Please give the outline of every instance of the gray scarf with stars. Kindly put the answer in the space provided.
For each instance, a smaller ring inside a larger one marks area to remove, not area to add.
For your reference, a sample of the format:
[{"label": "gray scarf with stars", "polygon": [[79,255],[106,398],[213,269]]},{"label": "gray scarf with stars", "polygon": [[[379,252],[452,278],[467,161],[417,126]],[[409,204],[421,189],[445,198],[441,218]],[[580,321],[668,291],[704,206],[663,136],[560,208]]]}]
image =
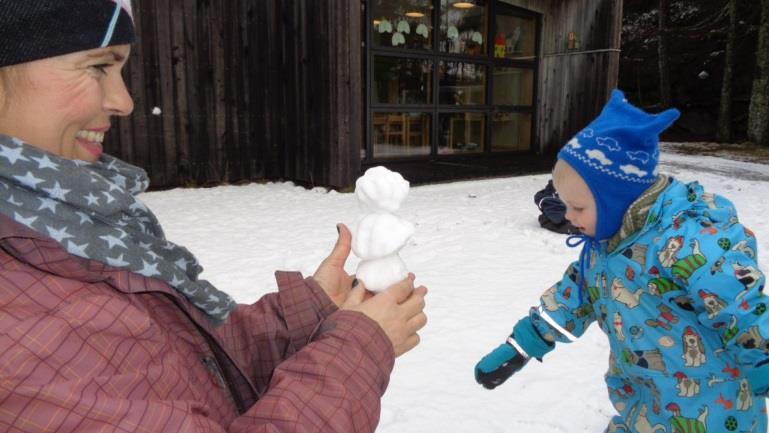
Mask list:
[{"label": "gray scarf with stars", "polygon": [[43,151],[14,138],[0,135],[0,212],[20,223],[59,242],[71,254],[164,281],[181,293],[198,308],[207,313],[214,323],[222,323],[236,306],[234,301],[207,281],[196,278],[203,270],[193,255],[185,248],[166,240],[163,231],[154,214],[135,197],[149,186],[149,181],[145,171],[106,154],[95,163],[66,159]]}]

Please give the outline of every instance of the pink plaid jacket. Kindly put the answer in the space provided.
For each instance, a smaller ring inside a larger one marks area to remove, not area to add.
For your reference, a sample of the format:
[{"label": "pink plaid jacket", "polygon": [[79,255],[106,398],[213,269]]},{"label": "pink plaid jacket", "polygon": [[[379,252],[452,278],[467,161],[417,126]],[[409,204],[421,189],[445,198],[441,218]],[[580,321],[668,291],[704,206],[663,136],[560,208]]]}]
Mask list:
[{"label": "pink plaid jacket", "polygon": [[0,432],[372,432],[378,423],[381,397],[386,388],[394,361],[393,347],[379,326],[360,313],[338,311],[316,282],[297,273],[277,272],[279,292],[267,295],[253,305],[240,305],[223,326],[212,327],[207,318],[166,283],[69,255],[57,242],[0,215]]}]

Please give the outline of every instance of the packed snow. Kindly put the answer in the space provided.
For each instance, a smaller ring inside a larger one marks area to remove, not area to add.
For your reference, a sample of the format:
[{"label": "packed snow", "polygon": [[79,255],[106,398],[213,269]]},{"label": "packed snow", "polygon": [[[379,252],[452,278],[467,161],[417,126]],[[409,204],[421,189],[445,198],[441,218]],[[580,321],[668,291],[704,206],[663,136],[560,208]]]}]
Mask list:
[{"label": "packed snow", "polygon": [[406,265],[398,253],[413,235],[415,228],[412,223],[396,214],[407,197],[410,187],[409,182],[404,179],[400,173],[394,172],[380,165],[369,169],[356,181],[355,194],[364,214],[355,225],[352,246],[352,251],[360,260],[354,275],[372,292],[379,292],[407,277],[408,273]]},{"label": "packed snow", "polygon": [[[531,361],[522,371],[492,392],[474,383],[473,366],[483,355],[503,341],[516,321],[537,301],[541,292],[555,282],[579,252],[564,245],[565,237],[539,228],[533,194],[546,185],[548,174],[412,187],[398,214],[415,225],[415,233],[400,253],[419,283],[429,287],[426,309],[430,323],[421,331],[422,344],[398,359],[382,407],[379,433],[494,433],[602,432],[613,413],[602,378],[608,362],[608,341],[595,325],[578,342],[560,346],[540,363]],[[319,188],[307,190],[288,182],[146,193],[142,198],[159,217],[170,239],[189,248],[206,268],[202,276],[243,303],[255,302],[262,294],[276,290],[273,270],[297,270],[311,276],[319,262],[328,254],[337,237],[335,224],[342,221],[352,227],[362,215],[355,196]],[[769,166],[717,158],[663,153],[662,171],[685,181],[699,180],[707,190],[724,195],[736,203],[742,222],[758,235],[759,266],[769,271]],[[353,273],[360,260],[352,254],[346,268]]]}]

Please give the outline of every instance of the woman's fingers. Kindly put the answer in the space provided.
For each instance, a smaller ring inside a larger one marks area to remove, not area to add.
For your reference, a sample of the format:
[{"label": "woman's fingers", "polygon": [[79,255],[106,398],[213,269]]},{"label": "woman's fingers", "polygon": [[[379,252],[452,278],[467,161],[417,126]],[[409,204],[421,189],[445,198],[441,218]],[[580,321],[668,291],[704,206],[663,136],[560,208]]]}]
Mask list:
[{"label": "woman's fingers", "polygon": [[399,304],[403,302],[409,298],[413,292],[414,288],[413,283],[415,278],[414,274],[410,274],[404,279],[399,282],[394,284],[386,289],[385,292],[392,296],[395,302]]},{"label": "woman's fingers", "polygon": [[423,311],[425,304],[425,297],[427,290],[424,286],[420,286],[412,291],[412,293],[410,297],[401,303],[401,306],[406,318],[409,319],[413,316]]},{"label": "woman's fingers", "polygon": [[423,328],[427,323],[428,319],[425,313],[421,311],[416,315],[412,317],[408,320],[408,328],[414,332],[416,332]]},{"label": "woman's fingers", "polygon": [[404,341],[402,345],[402,349],[399,354],[401,354],[405,353],[411,350],[419,344],[421,340],[420,336],[417,334],[412,334]]}]

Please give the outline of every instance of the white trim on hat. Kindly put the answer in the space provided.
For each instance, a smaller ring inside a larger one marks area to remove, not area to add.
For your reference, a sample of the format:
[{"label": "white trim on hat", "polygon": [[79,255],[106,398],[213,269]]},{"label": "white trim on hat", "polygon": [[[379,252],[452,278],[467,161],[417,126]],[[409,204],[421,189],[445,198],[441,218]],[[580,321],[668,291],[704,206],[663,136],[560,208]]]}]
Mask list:
[{"label": "white trim on hat", "polygon": [[122,7],[122,0],[116,0],[116,4],[114,12],[107,30],[103,40],[100,46],[102,48],[108,46],[112,38]]}]

